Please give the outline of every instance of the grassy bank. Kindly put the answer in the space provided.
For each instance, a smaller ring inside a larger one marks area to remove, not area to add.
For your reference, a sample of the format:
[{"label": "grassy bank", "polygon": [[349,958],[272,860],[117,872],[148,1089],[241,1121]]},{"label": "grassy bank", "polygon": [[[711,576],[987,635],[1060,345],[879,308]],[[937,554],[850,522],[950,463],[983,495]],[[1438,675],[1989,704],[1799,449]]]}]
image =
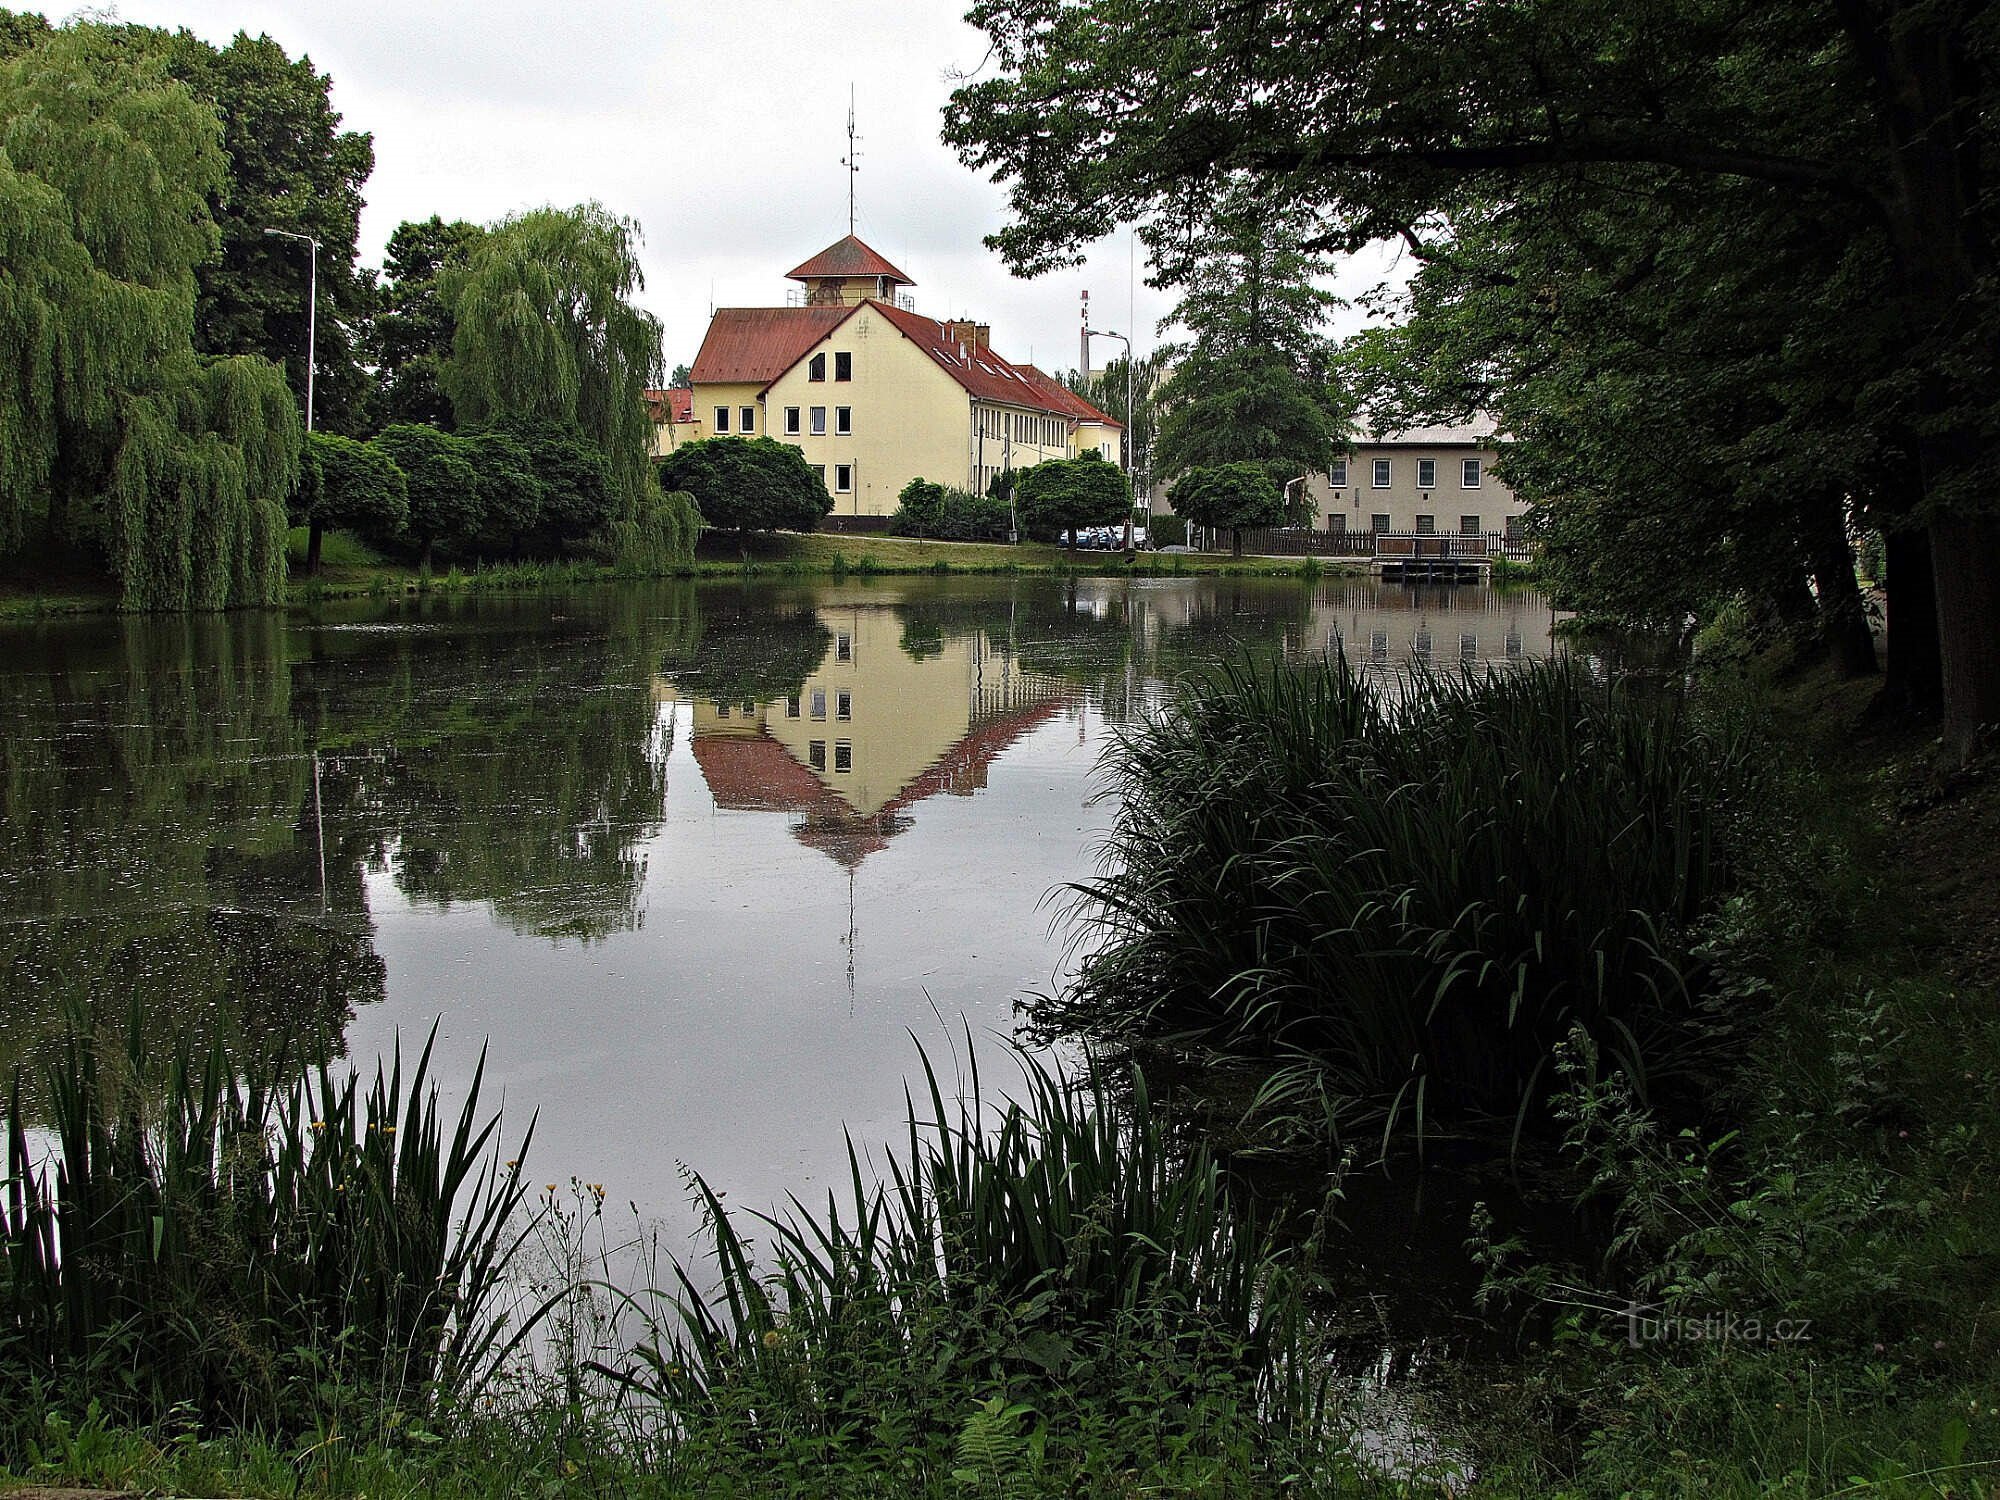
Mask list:
[{"label": "grassy bank", "polygon": [[[702,538],[696,557],[678,576],[707,578],[955,575],[1320,577],[1330,572],[1359,571],[1359,564],[1300,559],[1140,553],[1129,565],[1121,554],[1026,543],[1017,546],[824,533],[753,535],[739,540],[710,533]],[[326,534],[319,573],[309,576],[304,569],[304,531],[292,533],[291,603],[413,592],[527,592],[616,582],[625,575],[609,565],[577,560],[440,566],[430,573],[404,561],[382,557],[342,532]],[[118,606],[115,586],[100,574],[73,560],[46,571],[23,565],[0,579],[0,620],[112,611]]]}]

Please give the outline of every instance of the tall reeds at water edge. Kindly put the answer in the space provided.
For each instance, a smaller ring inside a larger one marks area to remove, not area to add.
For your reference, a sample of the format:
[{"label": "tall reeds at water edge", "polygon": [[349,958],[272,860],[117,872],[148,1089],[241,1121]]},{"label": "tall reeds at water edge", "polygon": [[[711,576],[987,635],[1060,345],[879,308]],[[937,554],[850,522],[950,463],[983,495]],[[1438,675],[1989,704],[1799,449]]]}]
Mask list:
[{"label": "tall reeds at water edge", "polygon": [[497,1117],[479,1123],[479,1073],[454,1124],[440,1115],[427,1044],[406,1076],[400,1051],[364,1091],[358,1076],[275,1064],[247,1069],[219,1044],[197,1057],[183,1047],[152,1071],[136,1016],[122,1047],[103,1045],[82,1016],[74,1016],[45,1078],[47,1152],[23,1116],[18,1076],[8,1101],[6,1178],[0,1192],[0,1406],[93,1401],[121,1420],[150,1424],[177,1410],[213,1428],[285,1434],[352,1410],[417,1412],[468,1390],[497,1362],[508,1327],[494,1307],[516,1240],[523,1188],[495,1145]]},{"label": "tall reeds at water edge", "polygon": [[1763,779],[1753,738],[1740,723],[1704,721],[1681,695],[1592,681],[1578,665],[1556,662],[1487,677],[1422,675],[1389,693],[1335,660],[1226,669],[1186,685],[1165,713],[1125,733],[1106,757],[1109,782],[1122,800],[1098,877],[1074,887],[1079,940],[1094,948],[1070,991],[1040,1002],[1032,1020],[1041,1032],[1160,1044],[1299,1066],[1334,1103],[1335,1124],[1380,1133],[1380,1144],[1473,1125],[1517,1132],[1540,1124],[1555,1046],[1580,1024],[1643,1096],[1672,1094],[1719,1029],[1706,1003],[1698,929],[1736,885],[1748,812]]},{"label": "tall reeds at water edge", "polygon": [[850,1181],[818,1211],[795,1199],[788,1215],[732,1215],[697,1177],[707,1209],[720,1287],[711,1290],[679,1267],[675,1316],[656,1320],[631,1369],[601,1371],[657,1400],[689,1442],[726,1454],[833,1441],[897,1425],[913,1452],[962,1432],[970,1393],[1030,1404],[1051,1448],[1098,1440],[1119,1454],[1136,1437],[1109,1431],[1131,1407],[1148,1443],[1176,1432],[1192,1446],[1281,1445],[1319,1420],[1324,1374],[1301,1352],[1303,1251],[1280,1252],[1276,1239],[1243,1212],[1209,1153],[1174,1141],[1136,1071],[1116,1098],[1103,1078],[1077,1085],[1023,1056],[1024,1090],[995,1109],[973,1072],[968,1093],[949,1101],[927,1056],[922,1059],[926,1092],[910,1104],[907,1146],[887,1156],[879,1179],[850,1146]]}]

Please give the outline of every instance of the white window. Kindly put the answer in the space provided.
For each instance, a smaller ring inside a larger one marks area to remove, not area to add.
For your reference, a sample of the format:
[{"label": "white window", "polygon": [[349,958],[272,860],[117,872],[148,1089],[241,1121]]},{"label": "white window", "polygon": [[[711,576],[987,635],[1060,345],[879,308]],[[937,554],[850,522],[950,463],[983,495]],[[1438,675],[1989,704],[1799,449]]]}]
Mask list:
[{"label": "white window", "polygon": [[849,493],[852,489],[852,466],[848,464],[837,464],[835,468],[835,493]]},{"label": "white window", "polygon": [[1371,531],[1376,534],[1387,534],[1390,530],[1390,515],[1383,513],[1372,513],[1371,518]]},{"label": "white window", "polygon": [[824,382],[826,378],[826,360],[824,352],[813,356],[809,364],[809,381],[816,382]]},{"label": "white window", "polygon": [[738,429],[740,433],[749,434],[755,430],[755,408],[751,406],[742,406],[739,411],[739,424]]},{"label": "white window", "polygon": [[1474,537],[1483,535],[1482,518],[1475,514],[1462,514],[1460,518],[1460,532],[1462,536]]},{"label": "white window", "polygon": [[714,429],[717,434],[727,434],[730,430],[730,410],[725,406],[715,407],[715,416]]},{"label": "white window", "polygon": [[784,410],[784,430],[787,435],[798,435],[801,430],[801,408],[794,406],[787,406]]},{"label": "white window", "polygon": [[813,406],[810,410],[810,431],[812,435],[819,436],[826,435],[826,426],[827,408],[823,406]]},{"label": "white window", "polygon": [[835,429],[836,435],[850,435],[852,431],[852,417],[851,408],[846,406],[835,407]]},{"label": "white window", "polygon": [[826,769],[826,743],[822,740],[809,741],[808,751],[809,765],[812,770],[823,773]]},{"label": "white window", "polygon": [[836,381],[843,382],[852,381],[852,354],[848,352],[836,352],[834,357],[835,365],[834,377]]},{"label": "white window", "polygon": [[1462,487],[1469,489],[1479,488],[1481,484],[1481,460],[1477,458],[1469,458],[1462,461]]},{"label": "white window", "polygon": [[1372,466],[1372,487],[1379,489],[1389,488],[1391,484],[1391,461],[1387,459],[1375,459]]},{"label": "white window", "polygon": [[853,661],[853,646],[851,634],[846,633],[839,633],[836,639],[836,660],[843,662]]},{"label": "white window", "polygon": [[827,702],[825,689],[814,689],[811,694],[811,702],[810,717],[816,721],[824,721],[826,717]]},{"label": "white window", "polygon": [[1417,465],[1417,486],[1422,490],[1436,487],[1436,459],[1420,459]]},{"label": "white window", "polygon": [[1330,464],[1328,472],[1329,485],[1333,488],[1343,488],[1348,484],[1347,469],[1347,463],[1345,459],[1340,459]]},{"label": "white window", "polygon": [[1420,535],[1431,535],[1435,533],[1435,515],[1419,514],[1416,518],[1416,532]]}]

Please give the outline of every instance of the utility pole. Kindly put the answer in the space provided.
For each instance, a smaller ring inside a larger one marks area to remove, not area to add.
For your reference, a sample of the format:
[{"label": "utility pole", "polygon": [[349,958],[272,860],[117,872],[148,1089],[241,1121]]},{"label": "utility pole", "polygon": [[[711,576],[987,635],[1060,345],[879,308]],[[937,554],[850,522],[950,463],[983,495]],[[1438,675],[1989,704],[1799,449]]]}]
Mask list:
[{"label": "utility pole", "polygon": [[[1117,332],[1092,330],[1085,326],[1084,341],[1087,379],[1088,342],[1091,337],[1106,337],[1119,340],[1124,347],[1127,366],[1127,397],[1124,428],[1120,446],[1121,464],[1129,479],[1133,472],[1132,451],[1134,424],[1134,361],[1130,337]],[[1125,549],[1130,551],[1132,525],[1129,505],[1125,526]]]},{"label": "utility pole", "polygon": [[322,242],[316,236],[268,227],[264,232],[267,236],[276,237],[307,243],[311,247],[308,341],[306,376],[305,428],[309,434],[314,430],[314,405],[316,350],[317,268],[317,258]]}]

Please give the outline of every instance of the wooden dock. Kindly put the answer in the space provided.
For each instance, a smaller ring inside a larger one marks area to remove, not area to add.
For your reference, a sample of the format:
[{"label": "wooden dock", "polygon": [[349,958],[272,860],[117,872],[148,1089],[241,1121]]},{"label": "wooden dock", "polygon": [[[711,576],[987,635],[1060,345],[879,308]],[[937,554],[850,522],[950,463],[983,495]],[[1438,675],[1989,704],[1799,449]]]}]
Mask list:
[{"label": "wooden dock", "polygon": [[1493,555],[1488,536],[1444,533],[1375,533],[1371,570],[1386,579],[1431,582],[1481,582],[1490,574]]}]

